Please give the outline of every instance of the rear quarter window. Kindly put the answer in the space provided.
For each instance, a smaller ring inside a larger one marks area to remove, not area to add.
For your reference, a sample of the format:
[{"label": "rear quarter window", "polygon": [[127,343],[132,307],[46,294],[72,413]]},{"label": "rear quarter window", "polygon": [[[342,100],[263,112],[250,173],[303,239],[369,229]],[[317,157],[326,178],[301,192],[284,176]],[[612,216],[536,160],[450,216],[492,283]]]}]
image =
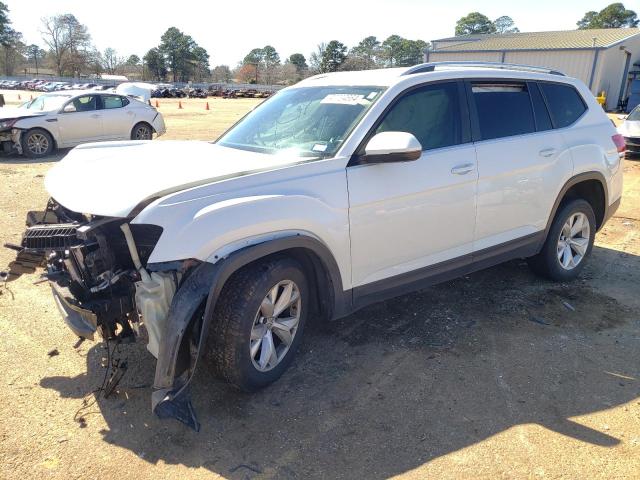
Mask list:
[{"label": "rear quarter window", "polygon": [[540,88],[546,99],[549,110],[554,123],[555,128],[561,128],[566,127],[576,122],[583,114],[587,108],[582,98],[573,86],[560,84],[548,83],[539,83]]}]

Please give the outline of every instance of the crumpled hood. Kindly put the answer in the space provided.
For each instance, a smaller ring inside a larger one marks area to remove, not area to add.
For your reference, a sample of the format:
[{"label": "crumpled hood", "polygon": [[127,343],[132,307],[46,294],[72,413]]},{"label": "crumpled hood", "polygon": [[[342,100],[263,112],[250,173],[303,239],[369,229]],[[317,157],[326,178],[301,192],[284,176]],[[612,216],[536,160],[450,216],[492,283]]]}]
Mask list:
[{"label": "crumpled hood", "polygon": [[11,107],[2,107],[0,110],[0,120],[29,117],[43,115],[47,114],[48,112],[39,111],[35,110],[30,110],[25,108]]},{"label": "crumpled hood", "polygon": [[125,217],[144,200],[158,197],[195,186],[231,178],[258,171],[266,170],[301,161],[298,157],[271,155],[228,148],[201,141],[132,141],[128,142],[109,142],[85,144],[75,148],[47,173],[45,180],[45,186],[50,195],[59,203],[72,211],[104,216]]},{"label": "crumpled hood", "polygon": [[640,137],[640,121],[630,121],[628,120],[618,127],[618,133],[626,137]]}]

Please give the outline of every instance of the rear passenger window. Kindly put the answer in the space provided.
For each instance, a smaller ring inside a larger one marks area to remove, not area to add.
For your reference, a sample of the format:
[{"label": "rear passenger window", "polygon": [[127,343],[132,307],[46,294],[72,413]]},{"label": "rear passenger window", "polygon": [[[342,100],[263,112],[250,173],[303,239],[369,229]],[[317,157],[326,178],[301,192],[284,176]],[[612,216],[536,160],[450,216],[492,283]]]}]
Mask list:
[{"label": "rear passenger window", "polygon": [[103,104],[103,109],[110,109],[121,108],[127,105],[130,102],[126,98],[119,96],[102,96]]},{"label": "rear passenger window", "polygon": [[485,140],[531,133],[536,131],[531,101],[526,84],[514,83],[474,83],[472,85],[472,90],[478,117],[481,139]]},{"label": "rear passenger window", "polygon": [[400,98],[386,114],[375,133],[390,131],[398,131],[412,133],[418,140],[422,146],[423,150],[427,150],[455,145],[462,143],[462,131],[460,113],[458,86],[455,82],[449,82],[429,85],[412,91]]},{"label": "rear passenger window", "polygon": [[547,108],[537,85],[533,83],[529,83],[531,99],[533,104],[536,124],[537,131],[544,131],[551,130],[553,127]]},{"label": "rear passenger window", "polygon": [[556,128],[560,128],[568,126],[575,122],[586,110],[586,107],[581,97],[574,87],[567,85],[548,83],[538,83],[547,101],[548,106]]}]

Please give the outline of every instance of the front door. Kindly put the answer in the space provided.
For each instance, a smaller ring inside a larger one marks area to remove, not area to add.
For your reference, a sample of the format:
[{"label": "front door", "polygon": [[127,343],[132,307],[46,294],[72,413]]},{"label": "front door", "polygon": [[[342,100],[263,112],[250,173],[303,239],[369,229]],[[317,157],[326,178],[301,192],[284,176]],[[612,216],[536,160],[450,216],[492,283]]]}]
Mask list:
[{"label": "front door", "polygon": [[461,82],[454,81],[424,85],[402,93],[374,127],[370,135],[384,131],[400,131],[412,133],[421,143],[423,150],[422,156],[416,161],[398,163],[349,166],[347,172],[350,208],[350,222],[353,286],[367,295],[396,283],[388,280],[393,277],[400,283],[438,269],[438,265],[452,267],[470,263],[474,233],[477,174],[475,149],[470,139],[466,100]]},{"label": "front door", "polygon": [[103,139],[102,119],[97,106],[97,95],[93,94],[89,94],[75,98],[67,103],[63,108],[61,113],[57,116],[60,143],[60,147],[69,146]]}]

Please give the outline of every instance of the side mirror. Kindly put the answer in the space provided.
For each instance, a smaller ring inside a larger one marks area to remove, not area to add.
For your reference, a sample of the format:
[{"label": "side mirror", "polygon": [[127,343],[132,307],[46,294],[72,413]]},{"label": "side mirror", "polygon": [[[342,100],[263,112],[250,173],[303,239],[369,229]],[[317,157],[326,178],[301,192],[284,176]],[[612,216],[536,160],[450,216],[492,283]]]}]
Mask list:
[{"label": "side mirror", "polygon": [[361,163],[369,164],[376,163],[387,163],[413,161],[419,159],[422,154],[422,147],[420,143],[413,134],[406,132],[398,132],[390,131],[376,134],[370,139],[365,148],[365,154],[362,159]]},{"label": "side mirror", "polygon": [[76,112],[76,109],[73,103],[69,103],[63,108],[63,112],[65,113],[69,113]]}]

